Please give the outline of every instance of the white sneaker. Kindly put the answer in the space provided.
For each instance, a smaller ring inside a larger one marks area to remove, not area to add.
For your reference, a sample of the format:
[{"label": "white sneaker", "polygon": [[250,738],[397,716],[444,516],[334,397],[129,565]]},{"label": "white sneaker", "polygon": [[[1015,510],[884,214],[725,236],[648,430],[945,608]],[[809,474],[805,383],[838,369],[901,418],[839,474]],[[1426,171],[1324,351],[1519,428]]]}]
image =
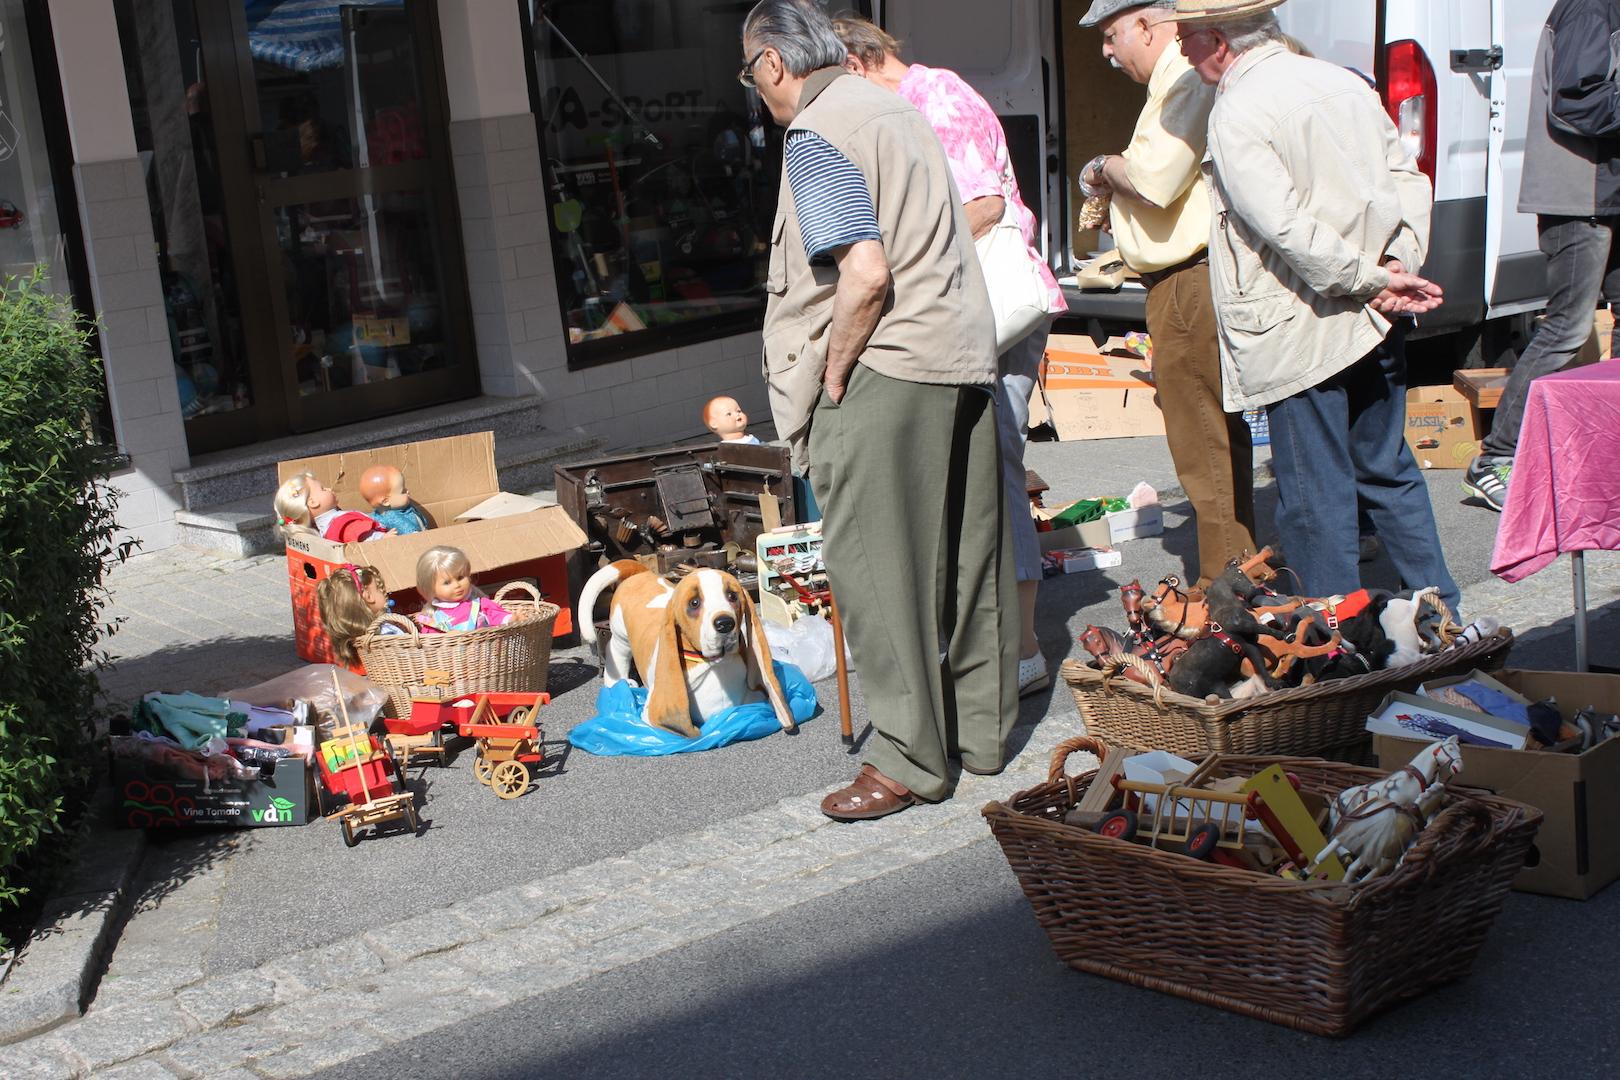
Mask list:
[{"label": "white sneaker", "polygon": [[1019,696],[1023,697],[1047,688],[1051,681],[1047,666],[1042,653],[1038,652],[1033,656],[1019,661]]}]

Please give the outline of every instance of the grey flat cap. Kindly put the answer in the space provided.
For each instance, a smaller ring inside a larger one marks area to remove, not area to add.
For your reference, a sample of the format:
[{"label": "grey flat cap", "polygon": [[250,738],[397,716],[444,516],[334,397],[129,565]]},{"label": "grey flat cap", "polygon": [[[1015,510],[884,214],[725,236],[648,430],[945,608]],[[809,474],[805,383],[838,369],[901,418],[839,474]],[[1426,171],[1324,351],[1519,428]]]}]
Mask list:
[{"label": "grey flat cap", "polygon": [[1119,13],[1132,8],[1147,7],[1175,8],[1175,0],[1094,0],[1090,8],[1078,23],[1082,27],[1093,27]]}]

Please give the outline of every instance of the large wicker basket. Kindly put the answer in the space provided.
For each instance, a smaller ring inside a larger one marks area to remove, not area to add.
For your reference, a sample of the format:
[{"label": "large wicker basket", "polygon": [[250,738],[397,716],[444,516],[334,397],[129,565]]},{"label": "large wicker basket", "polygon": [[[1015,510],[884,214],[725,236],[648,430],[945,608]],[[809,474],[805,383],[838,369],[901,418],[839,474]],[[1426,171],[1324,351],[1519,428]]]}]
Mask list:
[{"label": "large wicker basket", "polygon": [[[408,719],[413,698],[451,699],[475,692],[538,692],[546,690],[554,620],[561,609],[541,599],[537,589],[522,581],[506,585],[492,597],[515,617],[501,626],[439,634],[419,634],[415,622],[393,614],[381,616],[371,631],[355,640],[367,678],[388,692],[387,715]],[[403,634],[385,635],[376,631],[383,621],[405,628]],[[513,592],[528,593],[528,599],[510,597]]]},{"label": "large wicker basket", "polygon": [[1117,666],[1100,671],[1071,658],[1061,666],[1061,674],[1073,691],[1088,734],[1109,744],[1144,750],[1160,749],[1193,758],[1210,752],[1355,758],[1364,754],[1369,742],[1363,725],[1390,691],[1409,691],[1432,679],[1502,667],[1513,642],[1512,632],[1505,628],[1481,640],[1432,655],[1405,666],[1263,694],[1248,699],[1191,698],[1160,684],[1151,688],[1124,678]]},{"label": "large wicker basket", "polygon": [[[1182,854],[1096,834],[1062,821],[1098,773],[1066,778],[1063,763],[1075,749],[1104,755],[1107,747],[1083,736],[1060,745],[1054,754],[1049,782],[984,808],[983,813],[1060,959],[1078,969],[1309,1032],[1343,1037],[1373,1013],[1467,974],[1542,821],[1539,810],[1466,788],[1419,837],[1397,870],[1363,885],[1295,881],[1197,860]],[[1301,782],[1301,789],[1327,795],[1384,775],[1376,770],[1313,759],[1231,756],[1217,762],[1215,776],[1250,775],[1278,761]]]}]

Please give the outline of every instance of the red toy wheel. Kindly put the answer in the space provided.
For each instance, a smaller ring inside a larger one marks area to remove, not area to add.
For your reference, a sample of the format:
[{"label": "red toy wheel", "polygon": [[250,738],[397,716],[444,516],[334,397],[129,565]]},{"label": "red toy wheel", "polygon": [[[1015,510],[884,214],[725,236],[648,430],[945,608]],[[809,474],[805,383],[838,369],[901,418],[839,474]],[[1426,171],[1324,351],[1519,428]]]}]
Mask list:
[{"label": "red toy wheel", "polygon": [[1219,826],[1209,821],[1194,828],[1189,835],[1184,848],[1184,853],[1190,857],[1201,860],[1209,860],[1214,855],[1222,834]]},{"label": "red toy wheel", "polygon": [[1130,810],[1119,810],[1106,815],[1097,825],[1095,830],[1099,835],[1123,839],[1129,839],[1135,836],[1138,828],[1138,815]]}]

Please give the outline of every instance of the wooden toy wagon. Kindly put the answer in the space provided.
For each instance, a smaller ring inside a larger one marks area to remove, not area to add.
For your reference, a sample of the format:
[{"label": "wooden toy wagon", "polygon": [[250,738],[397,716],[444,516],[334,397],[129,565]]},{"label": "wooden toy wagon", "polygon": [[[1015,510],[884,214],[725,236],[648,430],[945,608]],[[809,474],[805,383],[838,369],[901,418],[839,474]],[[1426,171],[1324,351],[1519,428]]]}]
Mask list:
[{"label": "wooden toy wagon", "polygon": [[382,741],[353,727],[345,727],[335,738],[322,743],[315,757],[324,789],[328,794],[347,800],[347,805],[324,816],[340,820],[345,844],[352,847],[358,843],[360,830],[367,827],[377,829],[391,821],[402,820],[409,831],[416,833],[420,826],[412,793],[404,789],[404,770],[388,753]]},{"label": "wooden toy wagon", "polygon": [[475,740],[477,746],[474,773],[479,782],[489,787],[502,799],[515,799],[526,792],[532,780],[531,768],[544,760],[540,727],[536,720],[539,708],[550,701],[548,693],[479,693],[449,702],[416,700],[412,706],[412,721],[453,724],[459,736]]},{"label": "wooden toy wagon", "polygon": [[[383,723],[386,733],[386,741],[390,751],[403,770],[410,768],[418,757],[435,758],[440,768],[448,765],[444,736],[447,722],[438,707],[441,703],[436,699],[413,698],[410,714],[401,718],[384,716]],[[455,730],[452,723],[449,730]]]}]

